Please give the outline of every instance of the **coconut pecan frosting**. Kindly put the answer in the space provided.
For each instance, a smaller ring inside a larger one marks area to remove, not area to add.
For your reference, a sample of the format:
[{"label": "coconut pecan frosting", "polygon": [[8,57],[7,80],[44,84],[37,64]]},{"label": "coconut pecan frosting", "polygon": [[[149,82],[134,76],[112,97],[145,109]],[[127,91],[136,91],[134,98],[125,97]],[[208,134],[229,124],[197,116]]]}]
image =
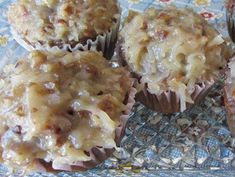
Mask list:
[{"label": "coconut pecan frosting", "polygon": [[190,95],[193,93],[195,84],[217,78],[220,68],[224,66],[226,62],[224,58],[224,53],[225,43],[221,35],[199,15],[194,12],[190,9],[178,9],[174,7],[168,7],[159,10],[152,8],[148,9],[143,13],[135,12],[131,11],[125,22],[124,26],[120,33],[120,40],[125,56],[126,61],[130,69],[141,77],[141,83],[146,84],[147,82],[148,90],[151,94],[160,94],[166,91],[174,91],[180,96],[181,110],[186,110],[186,103],[194,103]]},{"label": "coconut pecan frosting", "polygon": [[120,16],[118,5],[116,0],[29,0],[20,0],[14,4],[10,6],[8,13],[9,22],[18,35],[32,45],[39,42],[41,44],[49,44],[50,46],[54,46],[64,44],[69,44],[74,45],[78,42],[83,43],[83,40],[96,38],[96,36],[107,32],[107,31],[112,29],[113,25],[116,23]]},{"label": "coconut pecan frosting", "polygon": [[1,145],[0,149],[1,157],[1,161],[5,164],[16,169],[27,170],[42,167],[40,161],[51,163],[54,169],[70,170],[70,165],[75,165],[82,161],[88,161],[92,158],[87,152],[93,147],[97,146],[111,149],[116,147],[115,138],[115,129],[120,123],[120,117],[126,109],[124,102],[129,91],[132,86],[133,80],[129,78],[129,73],[123,68],[112,68],[99,52],[85,52],[63,53],[62,52],[50,53],[35,51],[29,54],[27,58],[20,60],[14,65],[7,65],[4,69],[0,76],[0,127]]}]

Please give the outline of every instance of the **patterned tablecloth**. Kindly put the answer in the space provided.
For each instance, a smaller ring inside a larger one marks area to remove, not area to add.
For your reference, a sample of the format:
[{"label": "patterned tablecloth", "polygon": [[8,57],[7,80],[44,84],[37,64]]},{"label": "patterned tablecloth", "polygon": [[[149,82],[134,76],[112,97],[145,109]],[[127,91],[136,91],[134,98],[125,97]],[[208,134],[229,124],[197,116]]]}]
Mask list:
[{"label": "patterned tablecloth", "polygon": [[[32,174],[32,176],[96,176],[177,176],[212,176],[224,176],[231,177],[235,176],[235,139],[231,137],[231,134],[226,125],[226,112],[223,106],[222,80],[213,89],[203,102],[192,109],[180,114],[164,115],[150,111],[141,105],[137,103],[128,122],[126,130],[126,135],[121,143],[121,147],[115,152],[113,156],[97,168],[83,173],[61,173],[56,175],[50,174]],[[222,33],[224,37],[228,37],[226,26],[224,1],[220,0],[119,0],[123,11],[122,17],[125,17],[130,9],[142,11],[149,7],[153,7],[160,8],[167,5],[174,5],[180,7],[185,7],[192,8],[198,13],[211,23]],[[14,1],[8,0],[0,0],[0,67],[4,66],[6,63],[13,62],[19,57],[27,52],[15,42],[9,32],[9,27],[6,20],[6,10],[8,5]],[[7,169],[0,167],[0,176],[8,176]]]}]

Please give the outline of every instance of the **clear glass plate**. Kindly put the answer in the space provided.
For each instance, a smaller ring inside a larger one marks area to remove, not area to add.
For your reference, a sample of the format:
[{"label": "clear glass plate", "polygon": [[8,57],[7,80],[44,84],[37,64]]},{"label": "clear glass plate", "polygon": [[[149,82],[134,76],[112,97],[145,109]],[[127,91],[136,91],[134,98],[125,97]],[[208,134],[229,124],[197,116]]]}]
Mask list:
[{"label": "clear glass plate", "polygon": [[[214,87],[210,93],[201,104],[183,113],[178,114],[166,115],[160,114],[147,109],[138,102],[134,107],[133,112],[127,124],[126,130],[126,134],[119,149],[115,152],[113,156],[95,169],[84,172],[51,174],[47,173],[41,174],[32,174],[31,176],[106,176],[203,176],[235,176],[235,139],[231,137],[231,134],[226,125],[226,112],[223,105],[222,79]],[[125,17],[130,9],[141,11],[152,6],[158,8],[171,4],[180,7],[187,7],[192,8],[207,19],[211,23],[222,33],[224,37],[228,37],[226,27],[224,1],[220,0],[124,0],[119,0],[123,11],[122,17]],[[6,19],[6,11],[9,4],[14,1],[9,0],[0,0],[0,54],[1,58],[0,63],[0,68],[9,63],[15,62],[17,58],[27,53],[24,49],[15,42],[10,33],[9,26]],[[6,168],[0,167],[0,176],[9,176]]]}]

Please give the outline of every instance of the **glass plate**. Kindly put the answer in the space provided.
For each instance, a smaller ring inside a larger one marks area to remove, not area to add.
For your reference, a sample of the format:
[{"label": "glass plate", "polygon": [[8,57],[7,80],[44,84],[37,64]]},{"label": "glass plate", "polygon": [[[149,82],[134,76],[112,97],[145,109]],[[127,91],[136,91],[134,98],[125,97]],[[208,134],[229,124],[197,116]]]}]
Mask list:
[{"label": "glass plate", "polygon": [[[63,177],[74,176],[80,177],[85,176],[180,176],[228,176],[235,176],[235,139],[231,137],[231,134],[226,125],[226,112],[223,105],[222,79],[214,87],[210,93],[201,104],[183,113],[167,115],[160,114],[147,109],[137,102],[126,127],[126,134],[122,141],[121,146],[114,154],[114,155],[98,167],[87,172],[67,173],[63,172],[58,174],[40,173],[29,175],[32,176],[59,176]],[[122,17],[125,17],[130,9],[142,11],[149,7],[153,7],[160,8],[166,5],[174,5],[180,7],[187,7],[192,8],[212,24],[226,37],[228,37],[226,27],[224,1],[220,0],[139,0],[119,0],[123,11]],[[0,64],[2,68],[5,64],[15,62],[17,58],[27,53],[24,49],[15,42],[10,33],[9,26],[6,19],[6,11],[9,4],[14,1],[9,0],[0,0],[0,53],[1,57]],[[0,169],[0,176],[9,176],[7,169],[2,166]],[[15,174],[14,176],[19,176],[19,174]]]}]

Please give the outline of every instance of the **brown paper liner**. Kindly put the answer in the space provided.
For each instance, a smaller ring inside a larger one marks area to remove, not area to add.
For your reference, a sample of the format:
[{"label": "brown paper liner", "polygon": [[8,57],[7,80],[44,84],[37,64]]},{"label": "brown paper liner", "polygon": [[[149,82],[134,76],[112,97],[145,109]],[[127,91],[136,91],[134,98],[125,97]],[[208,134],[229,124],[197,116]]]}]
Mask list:
[{"label": "brown paper liner", "polygon": [[[72,166],[72,170],[86,170],[92,168],[96,166],[112,155],[115,150],[116,149],[107,149],[100,147],[94,147],[89,151],[90,155],[92,158],[92,160],[87,162],[82,162],[76,165],[77,166]],[[115,141],[117,145],[119,145],[121,141],[123,136],[124,136],[126,123],[128,119],[131,112],[131,110],[135,102],[135,98],[134,100],[137,91],[136,90],[133,86],[128,94],[128,97],[126,105],[126,110],[122,116],[120,118],[120,125],[116,128],[115,135]]]},{"label": "brown paper liner", "polygon": [[[227,111],[227,118],[226,116],[228,126],[231,132],[233,137],[235,137],[235,99],[230,96],[232,94],[229,94],[229,89],[230,87],[226,80],[225,79],[224,94],[224,99],[225,107]],[[229,71],[228,67],[225,71],[226,78],[227,77],[229,77]],[[231,60],[235,60],[234,56]]]},{"label": "brown paper liner", "polygon": [[224,93],[225,91],[224,98],[225,105],[227,112],[227,123],[229,128],[231,132],[233,137],[235,137],[235,100],[233,98],[229,98],[229,96],[227,94],[227,84],[224,88]]},{"label": "brown paper liner", "polygon": [[75,46],[71,46],[71,44],[62,44],[62,46],[51,46],[48,44],[42,44],[38,42],[39,43],[32,44],[28,41],[20,36],[14,29],[10,29],[12,34],[14,39],[23,47],[27,50],[29,51],[36,50],[57,51],[57,50],[64,51],[70,51],[72,52],[78,50],[84,51],[85,50],[93,50],[102,52],[105,58],[110,60],[112,57],[114,53],[115,45],[117,40],[118,32],[120,25],[120,18],[119,18],[109,31],[97,36],[96,38],[89,38],[84,41],[86,42],[78,42]]},{"label": "brown paper liner", "polygon": [[[45,167],[48,172],[50,172],[54,173],[62,171],[84,171],[95,167],[111,156],[115,150],[115,148],[110,149],[101,147],[94,147],[87,152],[91,158],[93,160],[82,162],[78,162],[74,165],[70,166],[70,165],[63,167],[63,169],[54,169],[52,163],[47,163],[44,161],[40,161],[41,164]],[[131,112],[131,110],[135,102],[136,89],[133,86],[135,81],[133,78],[133,84],[129,92],[126,96],[124,103],[126,105],[126,109],[120,117],[120,125],[116,128],[115,133],[115,141],[117,145],[119,145],[121,141],[123,136],[124,136],[126,123],[128,119]]]},{"label": "brown paper liner", "polygon": [[234,10],[235,2],[234,0],[228,0],[225,2],[225,6],[228,11],[229,9],[229,12],[232,12]]},{"label": "brown paper liner", "polygon": [[[145,86],[141,92],[137,93],[136,97],[136,101],[139,101],[147,107],[155,111],[163,113],[172,113],[184,111],[180,109],[180,98],[178,94],[176,92],[172,91],[167,91],[163,92],[160,94],[151,94],[148,90],[147,85],[145,85]],[[209,92],[211,87],[214,83],[213,79],[212,81],[208,82],[210,81],[203,82],[200,84],[196,84],[194,88],[194,92],[191,95],[191,97],[194,102],[193,104],[186,103],[186,109],[190,108],[194,105],[199,103],[208,93]]]},{"label": "brown paper liner", "polygon": [[[145,105],[147,107],[155,111],[163,113],[170,113],[181,112],[185,110],[181,110],[180,105],[180,98],[178,94],[176,92],[172,91],[167,91],[163,92],[160,94],[153,94],[148,91],[148,87],[146,83],[143,89],[139,92],[137,93],[136,97],[136,101],[138,101]],[[194,90],[191,95],[191,97],[194,102],[193,104],[186,103],[186,109],[187,109],[198,103],[207,95],[215,81],[213,79],[209,81],[200,82],[202,83],[195,84]],[[125,58],[125,54],[123,49],[122,46],[122,40],[119,40],[116,47],[116,50],[118,62],[121,66],[125,66],[130,70],[131,70],[128,66],[127,62]],[[140,83],[141,78],[142,77],[137,74],[132,72],[133,77],[137,78]]]}]

